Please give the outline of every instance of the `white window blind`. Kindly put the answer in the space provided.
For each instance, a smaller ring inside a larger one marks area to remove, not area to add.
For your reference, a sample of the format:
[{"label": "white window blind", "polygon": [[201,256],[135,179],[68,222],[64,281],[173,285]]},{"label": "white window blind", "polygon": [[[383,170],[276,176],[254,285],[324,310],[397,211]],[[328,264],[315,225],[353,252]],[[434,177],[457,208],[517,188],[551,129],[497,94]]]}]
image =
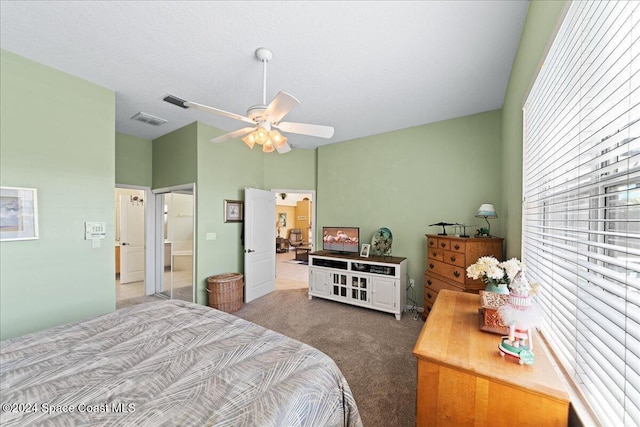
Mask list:
[{"label": "white window blind", "polygon": [[522,255],[530,280],[541,283],[541,291],[536,298],[545,318],[541,328],[579,389],[603,425],[640,426],[640,138],[640,42],[640,1],[575,1],[571,5],[524,106],[523,228]]}]

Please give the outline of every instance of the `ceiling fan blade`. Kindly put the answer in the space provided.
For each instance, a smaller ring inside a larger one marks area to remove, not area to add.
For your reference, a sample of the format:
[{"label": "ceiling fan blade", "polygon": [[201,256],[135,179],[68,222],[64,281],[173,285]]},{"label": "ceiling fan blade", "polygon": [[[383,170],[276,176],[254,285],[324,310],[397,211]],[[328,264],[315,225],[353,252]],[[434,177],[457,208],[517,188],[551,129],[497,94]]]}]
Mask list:
[{"label": "ceiling fan blade", "polygon": [[334,134],[334,128],[330,126],[307,124],[302,123],[284,122],[280,122],[276,127],[282,131],[287,132],[306,135],[325,138],[331,138]]},{"label": "ceiling fan blade", "polygon": [[284,143],[282,146],[278,147],[278,145],[275,145],[275,147],[278,152],[278,153],[283,154],[288,152],[291,151],[291,147],[288,143]]},{"label": "ceiling fan blade", "polygon": [[230,139],[235,139],[233,138],[241,137],[249,133],[255,129],[255,127],[246,127],[241,129],[240,129],[220,136],[215,138],[211,139],[211,142],[216,143],[220,143]]},{"label": "ceiling fan blade", "polygon": [[276,96],[271,102],[268,106],[264,113],[264,116],[267,116],[272,123],[277,123],[288,113],[295,107],[300,103],[296,98],[289,94],[281,91]]},{"label": "ceiling fan blade", "polygon": [[184,104],[185,106],[207,112],[226,117],[242,121],[253,124],[256,123],[248,117],[229,112],[212,107],[203,104],[195,103],[197,102],[186,101]]}]

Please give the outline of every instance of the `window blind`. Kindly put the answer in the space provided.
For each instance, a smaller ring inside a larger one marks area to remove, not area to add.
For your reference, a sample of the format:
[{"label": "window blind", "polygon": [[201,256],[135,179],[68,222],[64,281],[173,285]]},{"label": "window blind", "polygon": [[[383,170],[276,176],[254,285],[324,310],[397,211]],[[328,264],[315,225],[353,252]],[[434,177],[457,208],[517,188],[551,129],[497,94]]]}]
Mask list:
[{"label": "window blind", "polygon": [[548,339],[575,383],[603,425],[640,426],[640,138],[640,41],[640,1],[576,1],[571,4],[524,106],[523,155],[523,219],[522,256],[530,280],[542,284],[536,299],[545,319],[540,329]]}]

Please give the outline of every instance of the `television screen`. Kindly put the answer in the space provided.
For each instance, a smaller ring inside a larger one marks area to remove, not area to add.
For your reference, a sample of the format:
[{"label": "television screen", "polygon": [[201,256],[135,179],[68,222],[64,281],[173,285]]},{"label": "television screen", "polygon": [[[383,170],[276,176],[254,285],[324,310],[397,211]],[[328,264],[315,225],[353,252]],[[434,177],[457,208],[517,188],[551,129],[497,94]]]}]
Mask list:
[{"label": "television screen", "polygon": [[355,253],[359,253],[359,227],[323,227],[323,250],[330,251]]}]

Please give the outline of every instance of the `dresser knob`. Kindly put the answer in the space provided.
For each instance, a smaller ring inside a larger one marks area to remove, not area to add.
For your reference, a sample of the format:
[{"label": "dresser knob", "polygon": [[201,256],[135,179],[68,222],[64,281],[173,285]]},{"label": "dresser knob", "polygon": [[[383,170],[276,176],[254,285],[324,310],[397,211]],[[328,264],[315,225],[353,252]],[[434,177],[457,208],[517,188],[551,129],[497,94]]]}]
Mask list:
[{"label": "dresser knob", "polygon": [[460,272],[458,271],[454,271],[453,274],[457,279],[460,275]]},{"label": "dresser knob", "polygon": [[441,247],[443,247],[443,249],[446,245],[447,244],[443,242],[442,244],[441,242]]},{"label": "dresser knob", "polygon": [[436,252],[432,252],[432,256],[435,257],[437,256],[437,253]]},{"label": "dresser knob", "polygon": [[459,248],[461,247],[457,244],[453,247],[457,250],[461,249]]},{"label": "dresser knob", "polygon": [[430,287],[432,285],[432,281],[429,279],[428,278],[427,283]]},{"label": "dresser knob", "polygon": [[432,270],[435,266],[433,263],[430,263],[429,265]]},{"label": "dresser knob", "polygon": [[455,262],[456,258],[453,256],[451,257],[450,258],[451,262]]},{"label": "dresser knob", "polygon": [[432,296],[429,292],[427,295],[428,300],[429,299],[433,298],[432,297]]}]

